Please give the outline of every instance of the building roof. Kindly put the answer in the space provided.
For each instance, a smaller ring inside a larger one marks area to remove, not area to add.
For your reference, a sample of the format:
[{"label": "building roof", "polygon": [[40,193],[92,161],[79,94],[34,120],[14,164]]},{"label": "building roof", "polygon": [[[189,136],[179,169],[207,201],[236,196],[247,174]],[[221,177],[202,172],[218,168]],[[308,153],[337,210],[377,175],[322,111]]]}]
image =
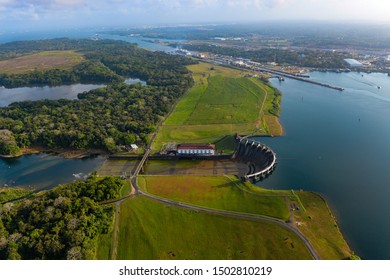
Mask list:
[{"label": "building roof", "polygon": [[344,59],[344,60],[349,66],[354,67],[360,67],[365,66],[362,63],[354,59]]},{"label": "building roof", "polygon": [[186,143],[182,143],[184,144],[179,144],[177,147],[177,149],[193,150],[198,149],[210,149],[215,150],[215,145],[213,144],[198,144]]}]

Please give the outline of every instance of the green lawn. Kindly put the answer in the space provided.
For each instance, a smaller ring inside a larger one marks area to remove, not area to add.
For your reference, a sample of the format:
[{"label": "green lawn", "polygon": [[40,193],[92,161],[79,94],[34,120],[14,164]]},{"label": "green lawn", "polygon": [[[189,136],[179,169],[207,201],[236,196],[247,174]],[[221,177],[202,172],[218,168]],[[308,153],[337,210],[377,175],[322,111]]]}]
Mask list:
[{"label": "green lawn", "polygon": [[[218,150],[233,151],[236,143],[228,142],[222,143],[226,137],[232,137],[235,133],[246,134],[261,134],[282,135],[282,130],[277,117],[269,112],[273,107],[274,89],[263,83],[259,79],[243,77],[248,73],[233,69],[204,63],[188,66],[193,75],[195,85],[180,101],[172,113],[165,121],[159,130],[152,146],[153,150],[158,150],[166,143],[172,142],[215,143]],[[210,70],[213,66],[214,70]]]},{"label": "green lawn", "polygon": [[296,211],[294,215],[295,217],[295,222],[298,228],[307,238],[315,249],[320,255],[322,259],[347,259],[351,257],[352,253],[348,245],[342,235],[333,216],[328,207],[325,200],[317,194],[309,192],[295,191],[295,193],[298,197],[303,207],[300,211]]},{"label": "green lawn", "polygon": [[303,243],[291,232],[286,229],[272,223],[220,216],[178,208],[173,208],[154,201],[145,197],[139,196],[122,202],[120,211],[117,255],[117,259],[147,259],[151,260],[166,259],[198,259],[202,260],[217,259],[312,259]]},{"label": "green lawn", "polygon": [[203,176],[142,176],[138,177],[138,185],[146,191],[152,194],[174,200],[202,206],[209,208],[268,216],[283,220],[288,220],[290,214],[287,202],[288,202],[289,192],[283,191],[275,191],[267,190],[255,187],[249,183],[243,183],[235,177],[217,176],[219,177]]},{"label": "green lawn", "polygon": [[214,76],[209,78],[208,87],[197,103],[196,106],[189,116],[184,122],[184,124],[196,125],[197,124],[230,124],[251,123],[255,123],[258,117],[259,113],[265,94],[265,90],[252,81],[252,79],[244,78],[232,78],[220,76]]},{"label": "green lawn", "polygon": [[101,260],[110,260],[111,258],[111,249],[113,234],[113,232],[109,232],[111,233],[104,234],[100,234],[98,238],[97,243],[96,259]]}]

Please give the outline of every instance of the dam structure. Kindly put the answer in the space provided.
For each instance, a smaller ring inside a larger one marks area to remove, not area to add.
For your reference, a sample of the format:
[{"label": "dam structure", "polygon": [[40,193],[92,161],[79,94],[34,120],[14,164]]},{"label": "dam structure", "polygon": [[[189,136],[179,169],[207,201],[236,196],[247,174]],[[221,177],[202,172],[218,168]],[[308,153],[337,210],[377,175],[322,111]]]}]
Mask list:
[{"label": "dam structure", "polygon": [[238,136],[237,138],[238,142],[236,151],[233,156],[234,159],[240,162],[248,163],[249,168],[249,172],[241,178],[246,181],[249,180],[258,181],[268,176],[275,169],[277,162],[276,154],[267,146],[261,143],[247,138],[249,137],[242,137]]}]

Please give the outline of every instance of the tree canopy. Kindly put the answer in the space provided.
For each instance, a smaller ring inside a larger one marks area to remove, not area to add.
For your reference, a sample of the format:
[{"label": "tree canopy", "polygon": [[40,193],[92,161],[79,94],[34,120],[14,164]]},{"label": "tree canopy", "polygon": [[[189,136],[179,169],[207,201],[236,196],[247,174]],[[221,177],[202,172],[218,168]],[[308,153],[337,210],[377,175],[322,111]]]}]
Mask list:
[{"label": "tree canopy", "polygon": [[[64,79],[69,82],[68,76],[88,80],[95,79],[102,83],[108,79],[111,83],[106,87],[79,94],[79,100],[49,100],[31,101],[12,103],[8,107],[0,108],[0,129],[10,130],[15,140],[18,148],[33,146],[42,146],[50,148],[61,147],[78,149],[85,148],[100,148],[114,153],[119,145],[127,145],[132,141],[136,141],[146,144],[148,140],[148,134],[152,133],[163,116],[167,114],[177,99],[187,91],[193,82],[191,76],[184,66],[194,62],[184,57],[170,55],[160,52],[152,52],[138,48],[134,45],[119,41],[99,40],[100,41],[58,39],[54,40],[35,41],[22,43],[18,42],[13,44],[13,51],[24,52],[28,50],[76,49],[84,53],[87,61],[75,67],[76,74],[62,70],[49,70],[42,73],[42,79],[37,78],[39,72],[31,72],[32,79],[25,79],[18,75],[10,75],[10,83],[21,80],[35,83],[37,79],[44,84],[47,80],[63,83]],[[148,86],[134,85],[128,85],[122,82],[124,78],[129,76],[139,78],[147,81]],[[0,51],[6,52],[12,49],[8,44],[0,45]],[[58,79],[52,77],[53,73],[60,73]]]},{"label": "tree canopy", "polygon": [[0,204],[0,259],[94,259],[96,254],[96,244],[98,235],[111,231],[114,213],[112,206],[100,206],[99,202],[120,197],[119,193],[125,182],[117,178],[111,177],[99,178],[91,175],[85,182],[79,181],[66,185],[62,185],[52,190],[41,193],[32,198],[25,199],[19,202]]}]

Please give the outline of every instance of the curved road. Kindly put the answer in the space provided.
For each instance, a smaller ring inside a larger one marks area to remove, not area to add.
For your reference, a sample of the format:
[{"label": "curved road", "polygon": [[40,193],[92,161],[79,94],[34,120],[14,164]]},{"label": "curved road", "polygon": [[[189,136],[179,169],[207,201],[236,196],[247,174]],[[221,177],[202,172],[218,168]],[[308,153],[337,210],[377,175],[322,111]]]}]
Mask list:
[{"label": "curved road", "polygon": [[177,207],[199,211],[206,212],[214,214],[233,217],[244,218],[254,220],[259,220],[273,223],[281,226],[291,231],[297,235],[302,241],[314,259],[319,260],[320,258],[310,243],[307,239],[299,230],[287,223],[277,219],[264,216],[226,211],[214,209],[207,208],[176,201],[164,198],[153,195],[142,190],[137,186],[136,177],[132,177],[130,181],[132,185],[136,191],[136,193],[141,194],[156,201],[172,206]]},{"label": "curved road", "polygon": [[[130,178],[130,185],[134,188],[134,192],[132,192],[128,195],[124,197],[119,199],[106,202],[107,203],[115,203],[117,213],[119,206],[120,202],[129,198],[140,194],[159,202],[171,206],[177,207],[210,213],[212,214],[256,220],[259,221],[259,220],[268,222],[276,224],[285,228],[296,234],[302,241],[312,256],[316,260],[320,259],[319,255],[317,254],[312,246],[305,236],[296,228],[287,223],[277,219],[269,217],[250,214],[240,213],[207,208],[176,201],[156,196],[146,192],[140,189],[137,184],[137,177],[143,165],[150,153],[151,149],[148,148],[142,159],[136,169],[134,173]],[[114,228],[114,239],[113,244],[115,245],[112,253],[112,257],[115,257],[116,251],[116,239],[117,226],[118,222],[116,217]]]}]

